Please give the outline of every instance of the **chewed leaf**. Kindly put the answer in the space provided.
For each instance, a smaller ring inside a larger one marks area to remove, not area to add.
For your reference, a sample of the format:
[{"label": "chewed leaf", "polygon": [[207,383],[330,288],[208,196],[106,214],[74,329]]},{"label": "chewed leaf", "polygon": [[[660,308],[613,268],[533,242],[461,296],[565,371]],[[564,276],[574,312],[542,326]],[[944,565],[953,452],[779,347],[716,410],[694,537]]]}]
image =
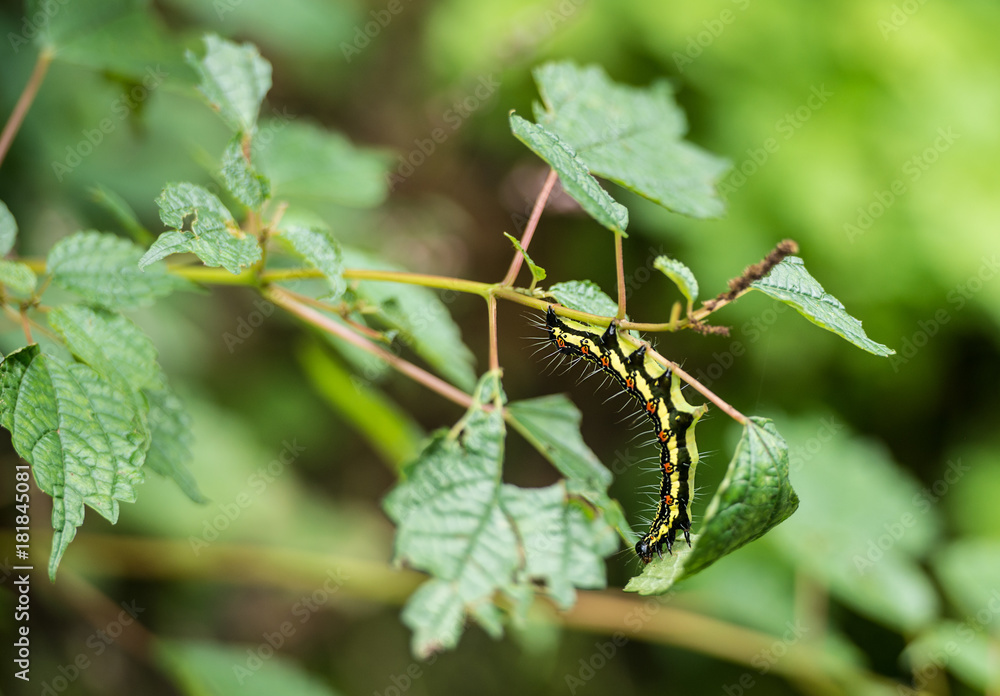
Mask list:
[{"label": "chewed leaf", "polygon": [[692,536],[692,549],[678,544],[672,556],[655,560],[646,566],[641,575],[631,579],[625,589],[642,594],[662,594],[669,590],[672,585],[703,570],[724,556],[758,538],[790,516],[798,506],[798,499],[790,484],[788,468],[788,446],[769,420],[754,417],[747,422],[726,475],[708,507],[699,533]]},{"label": "chewed leaf", "polygon": [[753,283],[751,287],[791,306],[813,323],[842,337],[859,347],[878,356],[894,355],[895,351],[868,338],[863,329],[861,322],[847,313],[843,304],[831,295],[808,273],[800,257],[789,256],[771,270],[766,277]]},{"label": "chewed leaf", "polygon": [[415,462],[406,468],[407,477],[389,494],[384,505],[387,513],[398,524],[395,559],[431,573],[432,577],[410,598],[402,618],[414,630],[413,649],[420,658],[457,645],[467,616],[473,618],[491,634],[501,633],[503,612],[493,603],[498,592],[518,597],[537,583],[564,609],[574,603],[576,587],[603,587],[605,583],[602,558],[616,549],[615,534],[601,518],[593,519],[569,499],[564,483],[530,491],[502,483],[501,476],[505,431],[498,373],[489,373],[480,380],[473,405],[455,428],[435,434]]},{"label": "chewed leaf", "polygon": [[271,86],[271,64],[261,57],[256,47],[249,43],[240,45],[222,39],[214,35],[207,35],[204,39],[206,50],[204,58],[198,59],[192,52],[187,54],[188,63],[195,69],[200,78],[199,89],[225,120],[232,130],[243,133],[251,132],[255,126],[260,105]]},{"label": "chewed leaf", "polygon": [[624,236],[628,223],[628,211],[611,197],[590,174],[587,167],[577,156],[574,150],[557,135],[544,127],[530,122],[512,113],[510,121],[513,134],[553,168],[558,173],[564,190],[592,217],[603,226]]},{"label": "chewed leaf", "polygon": [[670,258],[666,256],[659,256],[654,261],[654,267],[662,272],[675,283],[687,300],[689,308],[697,298],[699,293],[698,282],[688,267],[679,261]]},{"label": "chewed leaf", "polygon": [[113,523],[118,519],[118,501],[131,502],[135,500],[135,488],[143,479],[142,466],[150,441],[145,415],[128,394],[100,375],[92,368],[81,363],[67,364],[51,356],[41,354],[37,345],[30,345],[6,356],[0,366],[0,422],[11,434],[15,451],[30,464],[38,487],[52,497],[53,550],[49,562],[49,576],[54,577],[62,556],[84,519],[84,505],[89,506]]},{"label": "chewed leaf", "polygon": [[261,248],[256,238],[242,232],[230,213],[216,196],[202,187],[189,183],[169,184],[157,199],[161,220],[175,230],[162,234],[139,261],[139,268],[143,268],[171,254],[187,252],[195,253],[207,266],[221,266],[235,275],[261,258]]}]

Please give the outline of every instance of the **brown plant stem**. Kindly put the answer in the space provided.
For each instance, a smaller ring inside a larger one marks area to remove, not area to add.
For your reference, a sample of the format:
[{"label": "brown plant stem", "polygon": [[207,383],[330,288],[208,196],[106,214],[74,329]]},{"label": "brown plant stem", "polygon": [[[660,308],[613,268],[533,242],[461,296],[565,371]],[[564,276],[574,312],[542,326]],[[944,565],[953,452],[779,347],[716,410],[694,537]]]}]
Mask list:
[{"label": "brown plant stem", "polygon": [[[537,198],[520,242],[522,248],[526,253],[548,198],[558,178],[557,172],[553,168],[549,172]],[[504,287],[512,286],[522,265],[523,257],[519,250],[515,250],[514,257],[507,273],[500,285]]]},{"label": "brown plant stem", "polygon": [[47,50],[42,50],[39,54],[30,77],[0,135],[0,163],[1,165],[38,92],[53,58],[53,54]]}]

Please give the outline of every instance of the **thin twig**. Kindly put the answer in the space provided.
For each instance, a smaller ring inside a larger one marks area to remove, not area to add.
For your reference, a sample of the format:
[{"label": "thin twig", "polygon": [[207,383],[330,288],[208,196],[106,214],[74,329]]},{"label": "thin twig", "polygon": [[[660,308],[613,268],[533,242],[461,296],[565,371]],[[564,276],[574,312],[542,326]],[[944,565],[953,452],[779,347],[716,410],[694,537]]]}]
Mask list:
[{"label": "thin twig", "polygon": [[[553,169],[549,173],[537,198],[523,235],[520,242],[522,248],[526,253],[548,198],[558,178],[557,172]],[[515,250],[513,259],[507,274],[501,283],[504,288],[512,286],[522,265],[523,257],[520,251]]]},{"label": "thin twig", "polygon": [[419,367],[399,357],[359,335],[351,329],[316,311],[290,296],[288,292],[281,288],[272,286],[264,290],[265,297],[273,303],[307,322],[352,344],[382,359],[393,368],[444,397],[466,408],[473,404],[473,398],[469,395]]},{"label": "thin twig", "polygon": [[732,279],[728,282],[729,290],[703,303],[703,307],[692,315],[692,323],[697,323],[713,312],[736,299],[749,290],[752,283],[764,277],[786,257],[798,252],[798,245],[794,240],[786,239],[779,243],[761,262],[748,266],[740,276]]},{"label": "thin twig", "polygon": [[15,137],[35,98],[54,55],[49,50],[42,50],[38,57],[31,75],[0,135],[0,163],[1,165]]},{"label": "thin twig", "polygon": [[495,295],[491,294],[487,298],[489,321],[489,363],[491,372],[499,369],[498,345],[497,314],[497,305]]}]

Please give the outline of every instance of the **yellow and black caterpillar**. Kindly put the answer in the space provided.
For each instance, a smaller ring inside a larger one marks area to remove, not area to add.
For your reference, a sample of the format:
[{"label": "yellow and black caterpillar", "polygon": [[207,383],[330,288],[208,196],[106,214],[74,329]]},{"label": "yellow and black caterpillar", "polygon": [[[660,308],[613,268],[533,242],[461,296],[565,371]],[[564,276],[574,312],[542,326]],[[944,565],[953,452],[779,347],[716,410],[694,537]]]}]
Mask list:
[{"label": "yellow and black caterpillar", "polygon": [[613,377],[641,405],[646,416],[652,421],[660,451],[661,482],[658,509],[650,529],[635,545],[636,554],[646,563],[650,562],[654,553],[662,557],[663,547],[670,553],[678,530],[682,531],[689,546],[691,523],[689,509],[696,465],[699,458],[693,429],[706,407],[692,407],[681,394],[679,378],[668,370],[664,370],[646,354],[645,346],[636,349],[620,336],[616,323],[612,322],[606,330],[557,316],[550,305],[547,312],[547,326],[550,338],[560,353],[585,359]]}]

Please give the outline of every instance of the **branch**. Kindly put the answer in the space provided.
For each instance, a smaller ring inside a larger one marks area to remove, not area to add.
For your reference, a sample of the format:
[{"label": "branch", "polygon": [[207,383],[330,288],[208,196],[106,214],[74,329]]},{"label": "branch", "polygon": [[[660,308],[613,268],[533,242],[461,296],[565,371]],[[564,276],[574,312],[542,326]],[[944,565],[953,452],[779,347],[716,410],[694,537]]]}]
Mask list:
[{"label": "branch", "polygon": [[617,280],[618,308],[616,318],[620,320],[624,319],[626,314],[626,294],[623,264],[623,250],[622,235],[616,232],[614,233],[615,241],[616,273]]},{"label": "branch", "polygon": [[318,328],[336,336],[384,360],[393,368],[444,397],[466,408],[472,406],[473,400],[471,396],[423,369],[399,357],[359,335],[349,328],[318,312],[295,299],[287,291],[277,287],[270,287],[263,291],[264,296],[273,303]]},{"label": "branch", "polygon": [[[536,228],[548,198],[558,177],[556,172],[553,168],[549,173],[536,200],[530,217],[520,242],[522,249],[526,252]],[[521,253],[515,249],[514,257],[507,274],[501,283],[504,288],[512,286],[521,267],[523,259]]]},{"label": "branch", "polygon": [[0,163],[2,163],[15,137],[35,98],[53,58],[53,54],[47,50],[42,50],[38,57],[31,75],[0,135]]},{"label": "branch", "polygon": [[759,263],[748,266],[739,277],[731,279],[728,283],[729,290],[703,303],[703,307],[692,315],[692,323],[697,323],[713,312],[736,299],[749,290],[752,283],[764,277],[787,256],[798,252],[798,245],[794,240],[786,239],[781,242]]}]

